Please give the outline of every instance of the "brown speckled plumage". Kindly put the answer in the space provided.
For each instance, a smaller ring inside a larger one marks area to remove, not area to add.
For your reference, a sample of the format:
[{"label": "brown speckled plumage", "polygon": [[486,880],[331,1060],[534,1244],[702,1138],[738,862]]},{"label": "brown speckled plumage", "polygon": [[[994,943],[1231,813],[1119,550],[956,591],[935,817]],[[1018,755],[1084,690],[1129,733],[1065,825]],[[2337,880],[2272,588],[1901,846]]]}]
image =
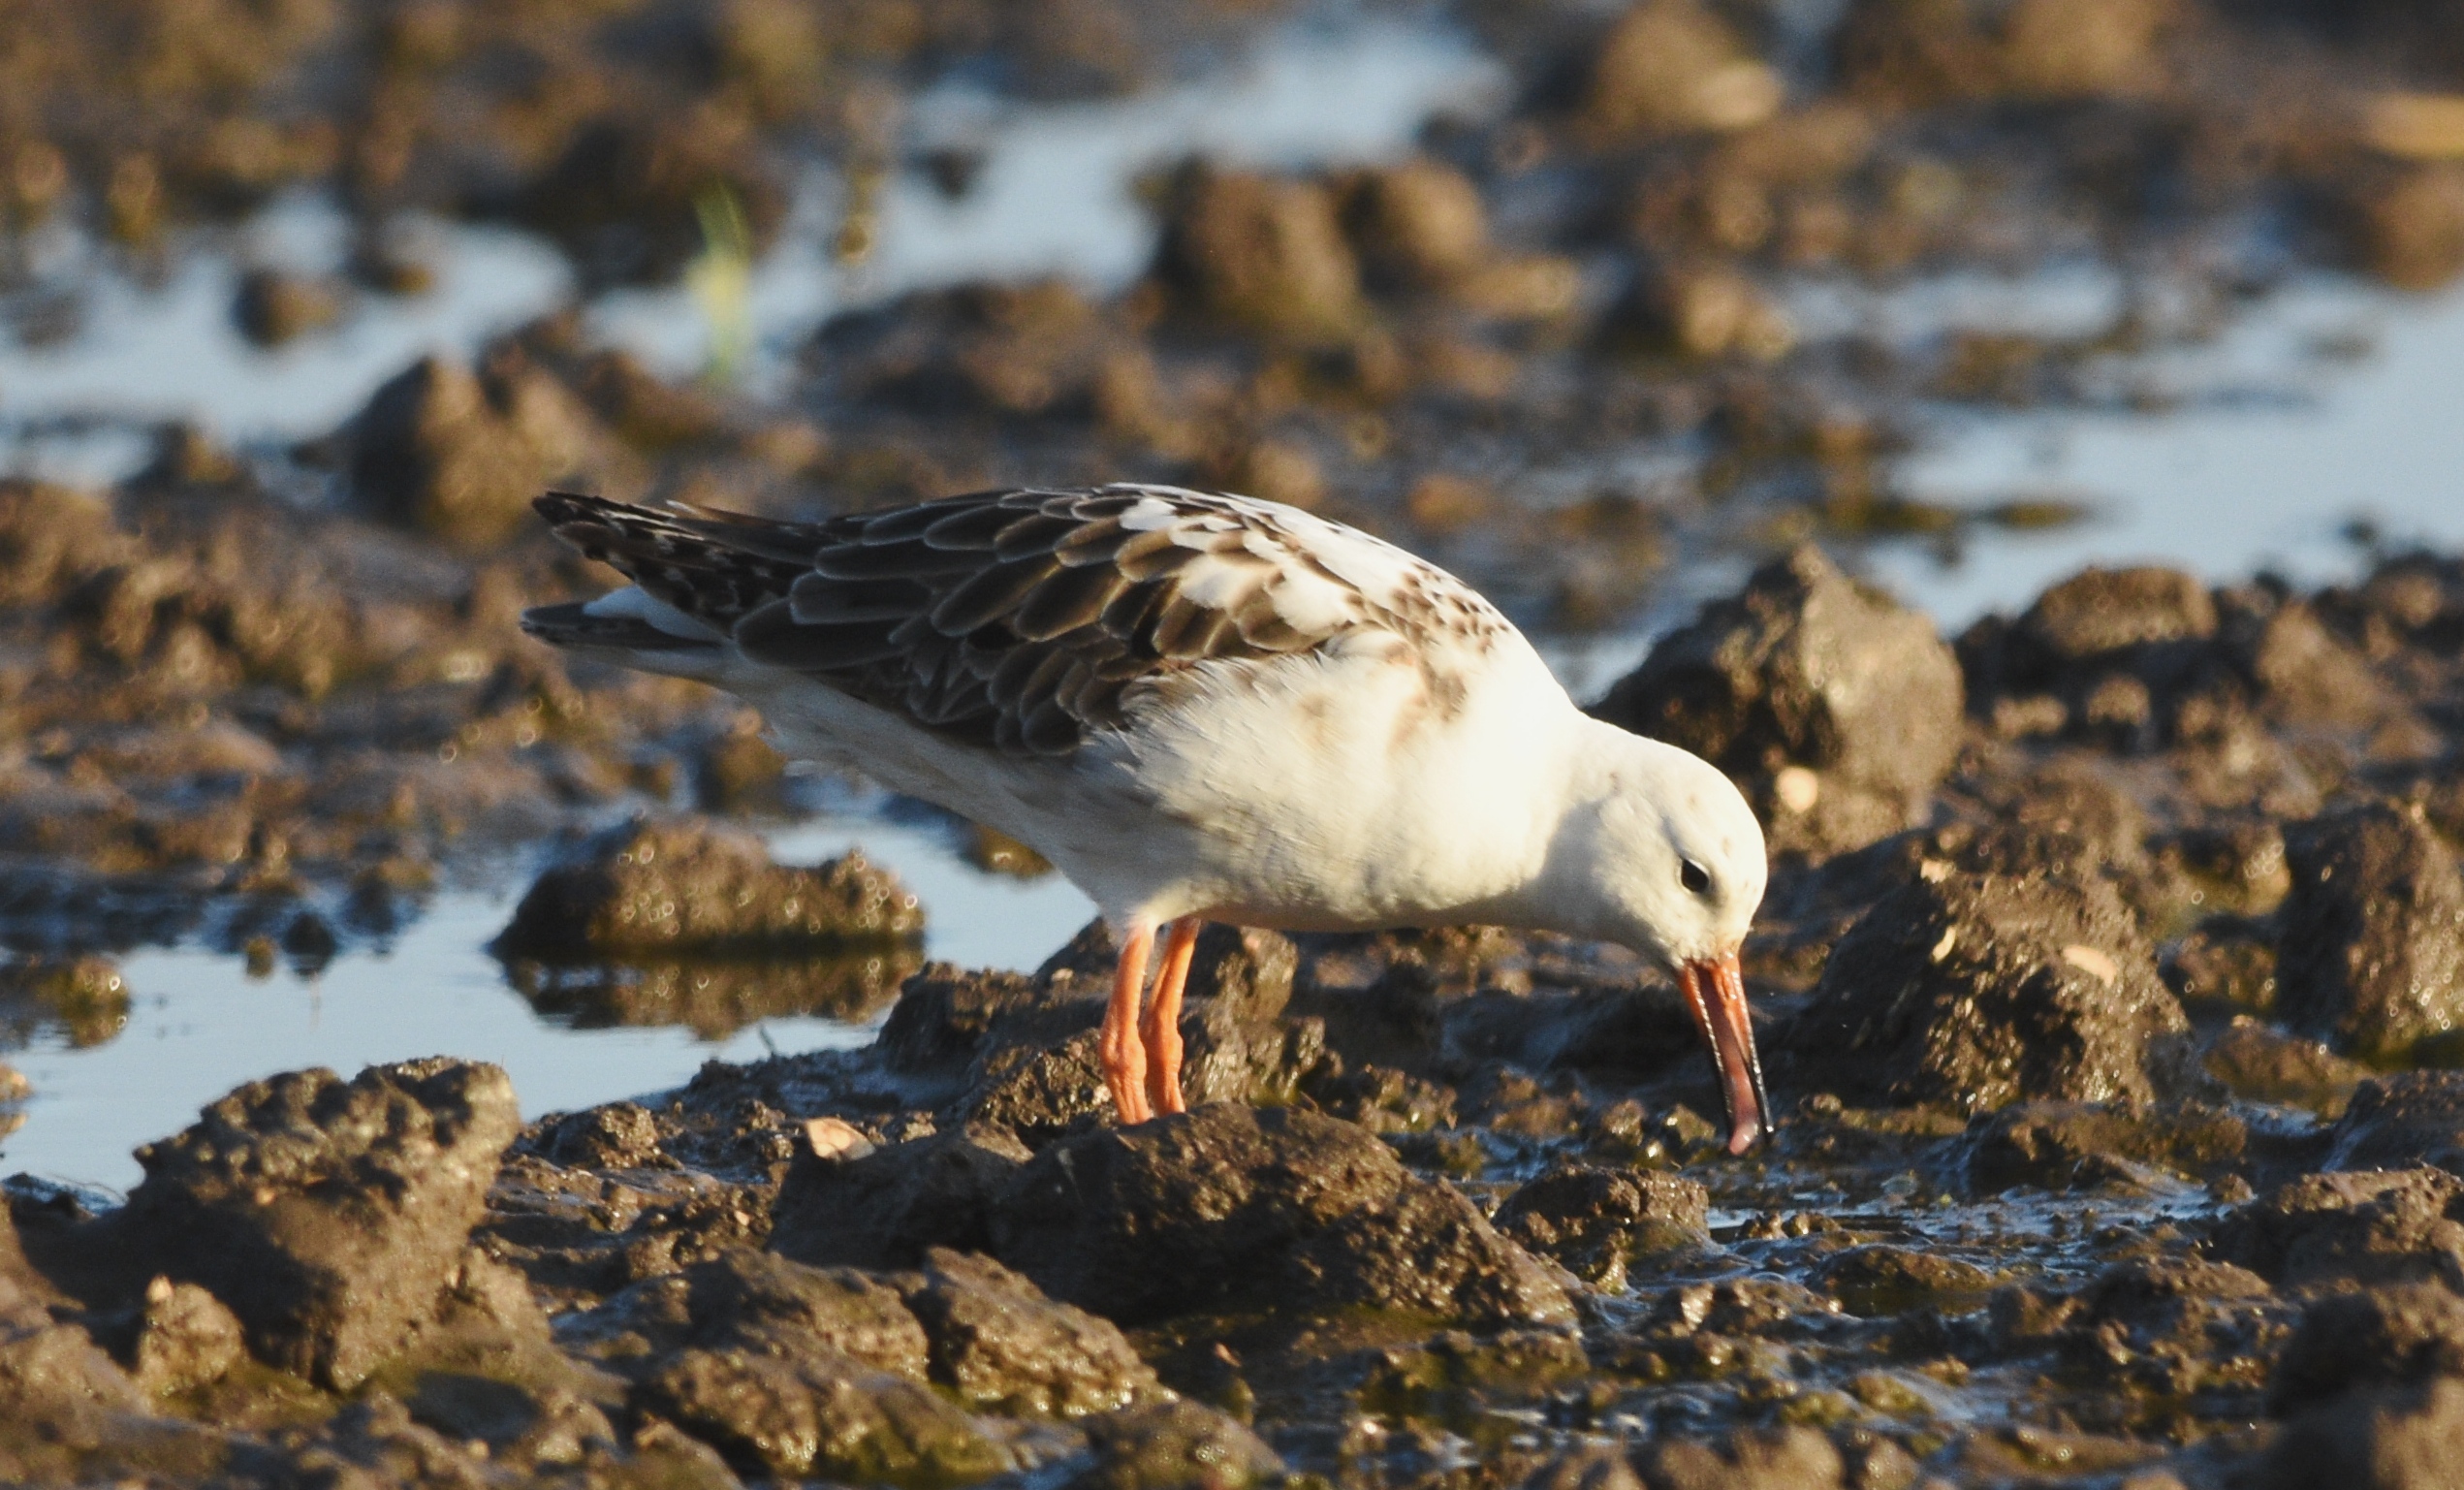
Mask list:
[{"label": "brown speckled plumage", "polygon": [[[659,511],[580,494],[549,493],[536,504],[560,536],[587,555],[617,567],[651,596],[730,635],[748,660],[793,670],[950,737],[1013,754],[1066,755],[1090,732],[1120,726],[1135,689],[1206,662],[1253,660],[1308,651],[1365,625],[1424,643],[1445,637],[1479,648],[1511,628],[1494,607],[1439,570],[1360,535],[1344,533],[1393,578],[1375,593],[1336,572],[1296,524],[1313,521],[1243,498],[1122,484],[1085,490],[1018,490],[972,494],[802,524],[687,507]],[[1342,603],[1293,604],[1293,581],[1330,585]],[[539,614],[534,633],[577,643]]]}]

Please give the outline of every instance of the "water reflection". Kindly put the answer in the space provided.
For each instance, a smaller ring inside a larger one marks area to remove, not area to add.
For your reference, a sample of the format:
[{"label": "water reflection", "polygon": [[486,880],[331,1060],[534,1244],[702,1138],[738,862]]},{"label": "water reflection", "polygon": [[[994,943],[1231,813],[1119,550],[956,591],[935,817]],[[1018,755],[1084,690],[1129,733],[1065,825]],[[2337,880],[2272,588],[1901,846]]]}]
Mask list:
[{"label": "water reflection", "polygon": [[682,1026],[704,1040],[719,1040],[760,1021],[787,1016],[808,1016],[862,1023],[885,1012],[902,981],[922,965],[921,955],[900,948],[787,960],[667,962],[561,967],[521,960],[507,966],[507,979],[541,1015],[577,1030],[661,1025]]},{"label": "water reflection", "polygon": [[[527,974],[519,988],[488,948],[509,922],[524,874],[511,869],[494,887],[451,886],[435,892],[425,913],[381,944],[348,942],[313,974],[275,959],[256,970],[207,938],[136,949],[117,961],[127,1015],[114,1039],[103,1022],[72,1026],[50,1002],[25,1023],[22,1047],[6,1057],[32,1084],[22,1129],[0,1137],[0,1169],[122,1189],[139,1177],[130,1150],[191,1123],[198,1109],[240,1082],[274,1071],[320,1065],[348,1073],[369,1063],[446,1054],[496,1062],[509,1069],[527,1117],[669,1089],[688,1079],[705,1062],[859,1046],[869,1041],[911,954],[875,949],[854,961],[787,959],[737,965],[723,974],[652,963],[616,973]],[[765,838],[778,862],[810,864],[859,848],[914,891],[931,915],[921,955],[976,967],[1032,968],[1093,915],[1090,902],[1055,874],[1033,879],[971,869],[945,821],[891,821],[874,812],[823,816],[774,828]],[[80,1046],[78,1028],[102,1038]]]}]

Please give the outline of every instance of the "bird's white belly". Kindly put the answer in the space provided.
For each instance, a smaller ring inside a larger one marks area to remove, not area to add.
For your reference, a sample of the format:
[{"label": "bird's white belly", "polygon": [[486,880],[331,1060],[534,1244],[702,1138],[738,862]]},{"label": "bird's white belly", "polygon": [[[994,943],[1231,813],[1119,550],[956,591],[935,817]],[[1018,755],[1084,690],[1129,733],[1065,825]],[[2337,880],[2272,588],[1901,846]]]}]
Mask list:
[{"label": "bird's white belly", "polygon": [[1127,734],[1098,746],[1180,832],[1189,862],[1165,911],[1292,930],[1343,930],[1453,921],[1526,882],[1546,846],[1533,763],[1554,753],[1521,747],[1535,734],[1555,728],[1572,705],[1533,656],[1529,671],[1494,669],[1457,698],[1436,693],[1414,653],[1289,658],[1142,715]]},{"label": "bird's white belly", "polygon": [[760,707],[787,754],[856,768],[892,789],[931,801],[1032,845],[1119,922],[1194,915],[1283,930],[1345,930],[1459,921],[1526,880],[1545,846],[1532,762],[1556,758],[1533,737],[1561,727],[1573,706],[1525,647],[1453,702],[1430,696],[1429,676],[1413,653],[1295,656],[1237,669],[1137,713],[1128,728],[1094,738],[1068,759],[1007,757],[939,737],[891,713],[792,675],[740,666],[722,682]]}]

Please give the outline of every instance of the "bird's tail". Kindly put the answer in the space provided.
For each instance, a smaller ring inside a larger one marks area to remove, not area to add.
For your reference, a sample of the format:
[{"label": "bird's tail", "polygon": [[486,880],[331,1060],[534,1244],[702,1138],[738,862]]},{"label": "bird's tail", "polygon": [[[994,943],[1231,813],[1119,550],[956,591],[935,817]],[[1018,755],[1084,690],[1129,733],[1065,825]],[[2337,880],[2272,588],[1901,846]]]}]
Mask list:
[{"label": "bird's tail", "polygon": [[797,578],[807,572],[827,540],[822,527],[679,504],[662,510],[585,494],[552,491],[535,498],[533,504],[558,537],[588,557],[616,568],[661,604],[723,632],[746,613],[785,594]]}]

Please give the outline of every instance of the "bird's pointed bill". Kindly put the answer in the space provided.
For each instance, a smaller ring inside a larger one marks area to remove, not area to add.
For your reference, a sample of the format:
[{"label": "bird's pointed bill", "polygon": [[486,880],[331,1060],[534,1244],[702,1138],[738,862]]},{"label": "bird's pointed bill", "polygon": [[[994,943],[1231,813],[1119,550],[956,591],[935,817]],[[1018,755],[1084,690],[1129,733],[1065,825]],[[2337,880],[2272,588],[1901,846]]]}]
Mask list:
[{"label": "bird's pointed bill", "polygon": [[1743,1155],[1767,1129],[1767,1105],[1738,955],[1733,950],[1719,957],[1687,963],[1678,967],[1679,982],[1690,1010],[1712,1052],[1719,1073],[1731,1132],[1726,1146],[1732,1155]]}]

